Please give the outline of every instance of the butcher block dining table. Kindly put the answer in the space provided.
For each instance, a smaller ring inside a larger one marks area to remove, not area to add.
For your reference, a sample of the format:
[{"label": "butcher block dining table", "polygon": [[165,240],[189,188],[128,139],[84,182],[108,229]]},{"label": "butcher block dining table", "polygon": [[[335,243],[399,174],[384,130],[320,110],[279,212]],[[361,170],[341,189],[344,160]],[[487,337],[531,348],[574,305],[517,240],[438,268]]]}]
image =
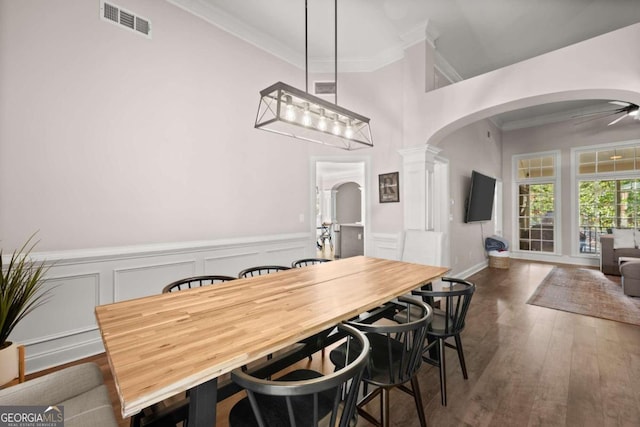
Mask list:
[{"label": "butcher block dining table", "polygon": [[182,392],[189,391],[189,426],[215,426],[218,378],[222,375],[328,329],[343,321],[368,311],[440,277],[449,270],[444,268],[362,256],[341,260],[213,285],[97,306],[95,313],[121,405],[123,418],[134,415],[143,409]]}]

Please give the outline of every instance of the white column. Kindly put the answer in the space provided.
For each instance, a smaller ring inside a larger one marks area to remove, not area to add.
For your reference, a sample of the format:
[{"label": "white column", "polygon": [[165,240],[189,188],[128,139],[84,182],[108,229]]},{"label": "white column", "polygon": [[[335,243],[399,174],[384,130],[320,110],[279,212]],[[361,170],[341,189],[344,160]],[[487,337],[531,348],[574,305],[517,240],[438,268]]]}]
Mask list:
[{"label": "white column", "polygon": [[402,179],[400,183],[404,208],[404,229],[434,230],[434,169],[437,154],[442,150],[428,144],[399,150],[403,158]]}]

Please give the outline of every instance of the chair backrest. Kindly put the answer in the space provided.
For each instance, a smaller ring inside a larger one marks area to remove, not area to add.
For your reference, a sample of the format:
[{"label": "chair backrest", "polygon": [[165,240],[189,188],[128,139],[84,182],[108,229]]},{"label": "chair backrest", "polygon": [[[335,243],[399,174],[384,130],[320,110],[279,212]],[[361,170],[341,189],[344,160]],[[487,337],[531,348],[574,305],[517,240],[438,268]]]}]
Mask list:
[{"label": "chair backrest", "polygon": [[[348,427],[353,418],[356,406],[358,390],[364,369],[368,361],[369,343],[364,334],[351,326],[341,324],[337,328],[348,336],[346,341],[361,351],[343,367],[326,375],[306,370],[292,371],[283,381],[259,379],[240,369],[232,370],[231,377],[234,382],[245,388],[258,426],[266,426],[274,424],[296,426],[316,426],[320,424],[330,426]],[[295,379],[296,371],[306,375],[307,379]],[[308,375],[309,371],[316,375]],[[234,421],[231,414],[230,421]]]},{"label": "chair backrest", "polygon": [[419,295],[428,299],[441,298],[440,303],[440,307],[441,315],[435,314],[440,319],[431,326],[428,332],[429,335],[450,336],[458,334],[464,329],[467,312],[474,292],[476,288],[475,284],[464,280],[455,278],[443,277],[441,280],[445,286],[441,291],[423,290],[418,290],[411,292],[415,295]]},{"label": "chair backrest", "polygon": [[[393,322],[385,322],[370,324],[350,321],[349,324],[364,332],[369,340],[371,347],[370,361],[365,372],[364,380],[372,384],[384,386],[403,384],[412,378],[422,363],[422,351],[428,325],[432,319],[433,309],[424,303],[413,298],[407,297],[399,297],[397,302],[387,303],[401,309],[406,309],[407,317],[403,323]],[[392,314],[398,310],[392,310]]]},{"label": "chair backrest", "polygon": [[237,279],[231,276],[217,275],[204,275],[202,276],[198,276],[181,279],[173,282],[167,285],[163,289],[163,293],[173,292],[192,288],[224,282]]},{"label": "chair backrest", "polygon": [[273,273],[278,271],[287,270],[291,268],[286,266],[271,265],[266,266],[258,266],[245,269],[239,272],[238,278],[244,278],[263,275]]},{"label": "chair backrest", "polygon": [[311,265],[323,263],[332,261],[330,259],[320,258],[307,258],[305,259],[301,259],[293,262],[292,265],[293,268],[298,268]]}]

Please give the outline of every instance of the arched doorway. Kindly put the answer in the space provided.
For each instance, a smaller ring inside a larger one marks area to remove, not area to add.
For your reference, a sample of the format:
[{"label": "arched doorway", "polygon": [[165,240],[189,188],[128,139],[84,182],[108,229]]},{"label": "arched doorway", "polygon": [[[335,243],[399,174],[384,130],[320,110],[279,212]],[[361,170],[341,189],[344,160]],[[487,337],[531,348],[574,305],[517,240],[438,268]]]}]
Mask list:
[{"label": "arched doorway", "polygon": [[[364,253],[364,237],[366,233],[367,215],[366,187],[367,183],[366,170],[367,160],[355,160],[350,158],[340,159],[312,159],[312,169],[315,173],[313,178],[314,190],[314,207],[315,217],[313,234],[316,238],[314,245],[318,256],[333,258],[342,256],[341,250],[340,229],[341,225],[359,226],[359,232],[355,232],[356,240],[358,236],[363,248],[359,251]],[[326,238],[319,239],[328,232],[330,233],[330,240]],[[349,227],[349,236],[353,230]],[[353,253],[349,249],[348,254]]]}]

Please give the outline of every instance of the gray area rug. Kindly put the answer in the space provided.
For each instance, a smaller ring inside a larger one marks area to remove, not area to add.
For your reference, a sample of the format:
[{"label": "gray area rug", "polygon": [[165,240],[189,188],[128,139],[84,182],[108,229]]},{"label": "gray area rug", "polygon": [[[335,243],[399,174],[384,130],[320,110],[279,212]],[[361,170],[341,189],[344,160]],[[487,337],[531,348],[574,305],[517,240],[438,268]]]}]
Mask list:
[{"label": "gray area rug", "polygon": [[582,268],[569,268],[555,267],[541,283],[526,303],[530,304],[580,314],[632,324],[640,326],[640,298],[635,298],[624,295],[621,286],[621,278],[616,276],[607,276],[598,270]]}]

